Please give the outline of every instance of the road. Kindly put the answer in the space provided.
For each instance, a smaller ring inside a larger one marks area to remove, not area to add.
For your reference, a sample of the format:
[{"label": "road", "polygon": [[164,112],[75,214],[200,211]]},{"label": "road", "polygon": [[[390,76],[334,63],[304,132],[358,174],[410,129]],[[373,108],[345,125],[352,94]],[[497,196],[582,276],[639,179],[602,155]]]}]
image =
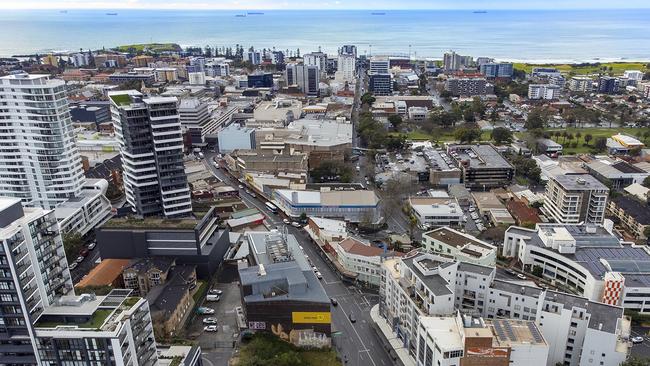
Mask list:
[{"label": "road", "polygon": [[[353,366],[386,366],[393,365],[391,358],[383,347],[378,336],[371,327],[370,310],[379,300],[378,295],[371,293],[364,293],[355,287],[344,284],[332,264],[328,262],[316,244],[312,242],[304,230],[288,226],[289,233],[294,235],[307,255],[323,276],[322,283],[328,296],[337,299],[338,306],[332,308],[332,327],[335,334],[333,338],[334,347],[342,359],[348,358],[346,365]],[[260,198],[254,198],[240,190],[240,194],[244,202],[250,207],[256,207],[266,215],[268,224],[272,226],[279,226],[283,224],[281,215],[269,214]],[[225,172],[216,168],[210,163],[210,169],[219,179],[236,188],[240,183]],[[354,314],[356,321],[354,325],[349,319],[350,314]],[[215,154],[206,154],[209,163]]]},{"label": "road", "polygon": [[73,283],[77,283],[84,277],[97,265],[96,261],[100,258],[100,252],[96,247],[94,250],[90,251],[88,255],[84,259],[82,262],[77,265],[77,267],[71,270],[71,275]]}]

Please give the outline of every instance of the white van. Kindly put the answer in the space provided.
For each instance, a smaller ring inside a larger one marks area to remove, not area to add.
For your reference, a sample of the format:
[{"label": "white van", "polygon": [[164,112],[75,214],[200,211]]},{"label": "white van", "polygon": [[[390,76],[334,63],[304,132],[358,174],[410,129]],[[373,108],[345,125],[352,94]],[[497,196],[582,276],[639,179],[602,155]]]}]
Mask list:
[{"label": "white van", "polygon": [[210,294],[206,296],[206,301],[218,301],[220,300],[220,296],[218,295],[210,295]]}]

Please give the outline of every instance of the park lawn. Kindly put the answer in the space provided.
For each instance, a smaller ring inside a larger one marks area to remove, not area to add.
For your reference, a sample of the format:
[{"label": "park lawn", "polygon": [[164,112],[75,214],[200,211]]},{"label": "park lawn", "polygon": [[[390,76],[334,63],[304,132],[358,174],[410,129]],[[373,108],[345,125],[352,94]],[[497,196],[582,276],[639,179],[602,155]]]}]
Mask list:
[{"label": "park lawn", "polygon": [[177,44],[173,43],[145,43],[143,44],[138,44],[124,45],[116,47],[115,50],[122,52],[129,52],[130,49],[134,49],[136,53],[137,52],[142,52],[146,49],[152,51],[159,51],[157,52],[166,51],[180,51],[181,47]]},{"label": "park lawn", "polygon": [[[568,128],[564,129],[547,129],[546,132],[553,133],[557,131],[564,132],[564,131],[575,136],[578,132],[582,135],[580,139],[566,140],[562,137],[551,136],[552,139],[558,143],[564,145],[563,153],[564,155],[590,153],[594,146],[595,140],[600,137],[608,138],[617,133],[622,133],[634,137],[647,144],[650,140],[650,139],[646,140],[642,135],[646,132],[650,132],[650,128],[577,128]],[[587,146],[585,146],[584,135],[591,134],[593,138]],[[576,147],[569,147],[568,144],[576,141],[578,143]],[[522,137],[520,133],[518,137]]]},{"label": "park lawn", "polygon": [[577,75],[592,74],[602,72],[601,67],[611,67],[614,74],[622,74],[626,70],[633,70],[648,71],[647,63],[631,62],[611,62],[609,63],[601,63],[597,66],[579,66],[575,64],[538,64],[516,63],[514,64],[514,68],[520,70],[530,73],[534,67],[553,67],[564,73],[573,73]]}]

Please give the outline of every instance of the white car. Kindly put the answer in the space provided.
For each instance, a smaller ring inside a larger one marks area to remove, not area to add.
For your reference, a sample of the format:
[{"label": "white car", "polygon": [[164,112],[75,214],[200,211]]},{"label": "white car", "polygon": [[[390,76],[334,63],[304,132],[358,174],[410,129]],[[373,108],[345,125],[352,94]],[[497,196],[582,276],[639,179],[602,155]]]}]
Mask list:
[{"label": "white car", "polygon": [[516,275],[516,277],[522,280],[526,280],[528,278],[524,275],[519,273],[519,274]]},{"label": "white car", "polygon": [[288,225],[291,224],[291,221],[285,218],[284,220],[283,218],[283,223]]},{"label": "white car", "polygon": [[209,318],[205,318],[202,320],[203,324],[210,325],[216,325],[217,323],[217,319],[212,317],[207,317]]},{"label": "white car", "polygon": [[240,189],[244,189],[244,186],[240,184],[238,187]]},{"label": "white car", "polygon": [[216,332],[218,331],[218,327],[215,325],[209,325],[204,327],[204,331],[209,332]]},{"label": "white car", "polygon": [[634,344],[638,344],[643,343],[644,339],[644,338],[640,336],[636,336],[636,337],[631,338],[632,343]]},{"label": "white car", "polygon": [[319,271],[315,271],[315,274],[316,276],[319,280],[322,279],[322,275]]},{"label": "white car", "polygon": [[69,270],[74,270],[78,265],[78,263],[76,262],[74,262],[69,265]]},{"label": "white car", "polygon": [[81,263],[84,259],[84,257],[82,256],[78,256],[80,257],[77,257],[75,261],[77,262],[75,263]]},{"label": "white car", "polygon": [[223,294],[223,291],[218,289],[212,289],[207,292],[211,295],[219,295],[219,296]]},{"label": "white car", "polygon": [[302,227],[300,223],[296,222],[292,222],[291,225],[296,228],[300,228]]},{"label": "white car", "polygon": [[88,250],[93,250],[96,246],[96,242],[93,242],[88,245]]}]

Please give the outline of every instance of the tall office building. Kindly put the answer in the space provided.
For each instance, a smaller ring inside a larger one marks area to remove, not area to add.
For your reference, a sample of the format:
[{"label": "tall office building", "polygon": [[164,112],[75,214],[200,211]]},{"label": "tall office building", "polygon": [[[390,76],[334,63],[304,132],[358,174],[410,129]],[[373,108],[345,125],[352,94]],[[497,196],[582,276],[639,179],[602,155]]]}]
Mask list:
[{"label": "tall office building", "polygon": [[119,142],[122,161],[126,199],[136,213],[143,216],[160,215],[167,217],[176,217],[188,215],[192,212],[191,198],[183,163],[183,140],[178,108],[178,100],[174,97],[154,97],[144,98],[142,94],[134,90],[109,92],[114,129]]},{"label": "tall office building", "polygon": [[319,51],[306,54],[303,55],[304,64],[310,66],[317,66],[321,73],[326,73],[327,67],[327,54],[320,51],[320,48]]},{"label": "tall office building", "polygon": [[58,224],[53,211],[36,208],[23,208],[19,198],[0,198],[0,365],[36,365],[37,356],[31,345],[34,337],[33,322],[39,317],[46,307],[52,305],[57,297],[70,292],[73,287],[66,260]]},{"label": "tall office building", "polygon": [[390,61],[388,57],[375,56],[370,59],[369,72],[371,74],[388,74],[390,71]]},{"label": "tall office building", "polygon": [[353,55],[349,54],[341,54],[338,56],[337,71],[335,75],[337,80],[348,81],[354,81],[356,74],[356,59]]},{"label": "tall office building", "polygon": [[84,181],[81,158],[75,144],[71,117],[65,91],[65,83],[61,80],[50,80],[47,75],[32,75],[23,73],[0,77],[0,119],[2,123],[0,130],[2,141],[0,145],[0,165],[3,171],[0,180],[0,196],[6,196],[20,198],[24,204],[50,209],[69,199],[80,195]]},{"label": "tall office building", "polygon": [[181,125],[184,131],[189,133],[192,145],[202,145],[205,141],[205,135],[209,134],[213,134],[217,132],[216,121],[210,117],[210,114],[208,110],[208,105],[197,98],[185,98],[180,101],[178,109]]},{"label": "tall office building", "polygon": [[351,55],[355,57],[356,59],[357,55],[357,46],[353,45],[343,45],[339,50],[339,55]]},{"label": "tall office building", "polygon": [[443,67],[446,72],[452,71],[456,71],[462,69],[463,67],[471,65],[473,61],[471,56],[462,56],[457,54],[453,51],[444,54],[443,59]]},{"label": "tall office building", "polygon": [[560,175],[551,177],[546,187],[544,205],[542,209],[548,216],[553,218],[557,223],[572,224],[582,223],[593,224],[599,224],[603,223],[609,191],[607,187],[591,175],[585,174],[581,175]]},{"label": "tall office building", "polygon": [[480,72],[488,78],[509,78],[513,77],[514,67],[512,63],[499,63],[492,62],[488,63],[484,63],[480,65]]},{"label": "tall office building", "polygon": [[285,81],[287,86],[297,85],[303,93],[309,96],[318,96],[319,92],[320,73],[318,66],[313,66],[302,64],[291,63],[286,66],[285,73]]}]

